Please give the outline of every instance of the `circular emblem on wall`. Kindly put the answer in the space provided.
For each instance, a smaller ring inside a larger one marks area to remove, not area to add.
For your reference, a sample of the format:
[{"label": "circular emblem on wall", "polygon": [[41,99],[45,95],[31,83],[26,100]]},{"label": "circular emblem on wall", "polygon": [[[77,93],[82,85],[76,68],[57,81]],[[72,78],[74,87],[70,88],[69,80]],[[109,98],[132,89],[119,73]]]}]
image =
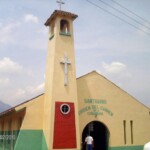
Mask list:
[{"label": "circular emblem on wall", "polygon": [[67,104],[63,104],[60,106],[60,110],[62,114],[68,114],[70,111],[70,106]]}]

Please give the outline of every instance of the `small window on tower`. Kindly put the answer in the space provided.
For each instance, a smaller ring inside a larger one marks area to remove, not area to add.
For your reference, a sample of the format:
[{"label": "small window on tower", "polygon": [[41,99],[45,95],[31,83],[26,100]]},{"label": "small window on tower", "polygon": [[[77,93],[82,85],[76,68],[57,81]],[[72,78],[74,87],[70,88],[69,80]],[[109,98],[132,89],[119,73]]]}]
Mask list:
[{"label": "small window on tower", "polygon": [[61,20],[60,25],[60,34],[63,35],[70,35],[69,22],[66,20]]},{"label": "small window on tower", "polygon": [[49,37],[50,41],[54,36],[54,24],[51,24],[49,34],[50,32],[50,39]]}]

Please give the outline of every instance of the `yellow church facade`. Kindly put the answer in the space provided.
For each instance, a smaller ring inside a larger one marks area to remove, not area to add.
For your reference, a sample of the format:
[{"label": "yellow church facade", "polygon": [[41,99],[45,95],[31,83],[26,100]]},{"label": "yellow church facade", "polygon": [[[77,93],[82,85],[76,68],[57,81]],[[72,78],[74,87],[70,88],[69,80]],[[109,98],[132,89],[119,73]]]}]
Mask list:
[{"label": "yellow church facade", "polygon": [[150,124],[150,109],[146,107],[134,98],[107,79],[95,71],[90,73],[77,79],[78,99],[79,104],[80,136],[83,142],[88,131],[89,131],[94,138],[94,143],[97,149],[111,149],[116,150],[114,149],[121,150],[142,150],[143,144],[150,140],[150,132],[149,128]]},{"label": "yellow church facade", "polygon": [[45,24],[49,29],[48,49],[45,86],[45,93],[38,96],[6,111],[0,114],[0,150],[80,150],[86,150],[86,146],[84,142],[86,135],[89,134],[94,138],[94,146],[93,150],[143,150],[143,145],[149,141],[150,141],[150,109],[142,104],[133,97],[124,91],[106,78],[95,71],[93,71],[76,79],[76,75],[74,47],[73,22],[78,16],[72,13],[59,10],[55,10],[47,20]]}]

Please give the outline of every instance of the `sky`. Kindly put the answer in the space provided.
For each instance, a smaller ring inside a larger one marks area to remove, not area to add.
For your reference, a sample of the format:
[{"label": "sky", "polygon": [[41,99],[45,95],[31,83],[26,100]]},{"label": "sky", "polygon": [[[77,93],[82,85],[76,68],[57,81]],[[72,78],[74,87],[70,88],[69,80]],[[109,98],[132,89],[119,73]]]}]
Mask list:
[{"label": "sky", "polygon": [[[81,0],[64,0],[65,4],[62,6],[62,10],[71,12],[77,14],[78,18],[74,22],[74,36],[76,65],[76,76],[79,77],[92,71],[95,70],[101,74],[138,100],[140,102],[146,106],[150,107],[150,39],[150,0],[105,0],[105,4],[102,0]],[[55,9],[59,9],[59,7],[55,0],[1,0],[0,3],[0,100],[12,106],[16,105],[32,98],[44,92],[45,73],[46,59],[48,43],[48,28],[43,25]],[[126,10],[128,9],[135,13],[136,15]]]}]

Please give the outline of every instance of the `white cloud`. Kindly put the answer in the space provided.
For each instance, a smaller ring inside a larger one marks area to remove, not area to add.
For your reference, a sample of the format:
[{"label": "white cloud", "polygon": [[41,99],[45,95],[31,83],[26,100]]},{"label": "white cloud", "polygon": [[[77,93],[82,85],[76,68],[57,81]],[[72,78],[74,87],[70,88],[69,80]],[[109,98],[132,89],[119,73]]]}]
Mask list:
[{"label": "white cloud", "polygon": [[102,62],[102,65],[106,72],[109,73],[116,74],[121,72],[125,70],[126,69],[126,65],[120,62],[113,62],[110,64],[108,64],[104,62]]},{"label": "white cloud", "polygon": [[25,89],[26,95],[34,96],[32,95],[36,96],[38,93],[42,93],[44,90],[44,88],[45,84],[44,83],[34,86],[27,86]]},{"label": "white cloud", "polygon": [[[116,62],[113,62],[109,64],[108,64],[104,62],[102,62],[102,66],[104,69],[104,73],[103,71],[104,76],[105,76],[111,81],[126,91],[128,91],[129,88],[130,90],[131,84],[135,80],[135,76],[133,81],[133,71],[131,71],[132,69],[128,67],[124,64],[120,62],[114,61]],[[136,89],[135,87],[132,89]],[[130,82],[130,86],[129,84]]]},{"label": "white cloud", "polygon": [[16,30],[15,29],[21,25],[21,23],[19,22],[14,22],[16,23],[13,22],[11,23],[10,23],[7,25],[1,25],[0,28],[0,43],[2,43],[6,44],[8,41],[9,43],[12,42],[10,43],[14,42],[14,40],[12,32]]},{"label": "white cloud", "polygon": [[38,17],[37,17],[32,14],[26,14],[24,17],[24,21],[27,22],[38,23]]},{"label": "white cloud", "polygon": [[44,86],[45,84],[44,83],[40,84],[36,86],[27,86],[23,88],[19,88],[8,92],[11,93],[8,95],[12,95],[10,100],[7,96],[6,94],[5,96],[5,102],[13,106],[16,105],[20,104],[22,102],[32,99],[32,98],[37,96],[42,93],[44,93]]},{"label": "white cloud", "polygon": [[9,84],[10,86],[10,79],[8,78],[0,78],[0,87],[3,88],[8,86]]},{"label": "white cloud", "polygon": [[45,83],[43,83],[37,86],[37,91],[40,92],[44,91],[45,85]]},{"label": "white cloud", "polygon": [[[14,61],[7,57],[4,57],[4,58],[0,60],[0,100],[13,106],[18,104],[22,102],[32,98],[44,92],[44,83],[40,84],[39,83],[37,75],[34,71],[28,68],[25,68],[18,63]],[[11,100],[10,98],[11,96]]]},{"label": "white cloud", "polygon": [[[37,24],[36,27],[31,24],[27,25],[26,23],[38,23],[39,19],[35,16],[31,14],[27,14],[16,20],[11,20],[7,23],[0,23],[0,51],[4,49],[3,45],[4,46],[7,46],[13,44],[13,46],[22,47],[20,48],[25,47],[34,50],[44,50],[47,45],[47,40],[44,40],[48,37],[47,31],[48,33],[47,28],[44,27],[44,25],[41,29],[40,24]],[[33,30],[32,31],[32,32],[29,31]]]},{"label": "white cloud", "polygon": [[[18,99],[22,100],[26,94],[25,90],[20,88],[18,89],[14,92],[14,93],[11,98],[11,101],[17,99]],[[10,103],[10,102],[9,101],[9,103]]]},{"label": "white cloud", "polygon": [[6,74],[19,73],[22,69],[22,67],[17,63],[13,61],[9,58],[8,57],[4,57],[1,61],[0,59],[0,73],[3,74],[5,73]]}]

